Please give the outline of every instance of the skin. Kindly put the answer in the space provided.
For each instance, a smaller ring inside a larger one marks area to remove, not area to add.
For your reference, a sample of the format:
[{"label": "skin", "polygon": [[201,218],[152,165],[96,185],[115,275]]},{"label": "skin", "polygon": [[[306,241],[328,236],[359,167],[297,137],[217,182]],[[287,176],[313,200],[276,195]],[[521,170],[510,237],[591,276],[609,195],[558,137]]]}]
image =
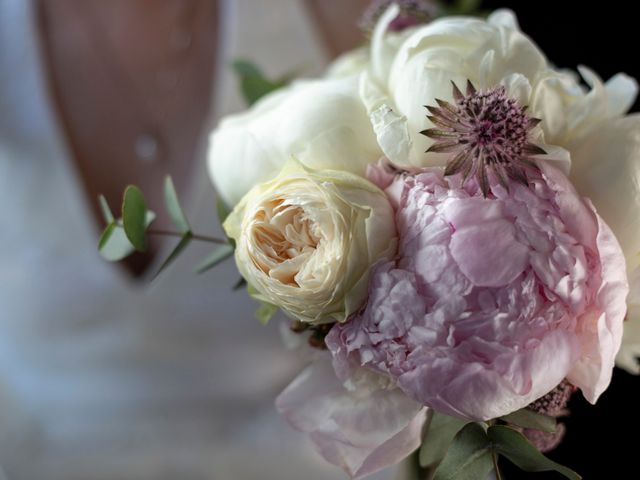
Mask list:
[{"label": "skin", "polygon": [[[138,185],[145,194],[148,204],[159,216],[154,225],[156,229],[172,229],[163,207],[162,192],[164,176],[170,173],[180,196],[188,191],[199,142],[211,109],[220,19],[218,2],[214,0],[55,0],[37,0],[39,26],[50,90],[73,162],[93,213],[97,231],[103,224],[96,197],[103,193],[114,211],[118,210],[124,188],[129,184]],[[367,0],[304,0],[329,51],[333,56],[361,42],[360,32],[354,26]],[[120,264],[134,277],[144,274],[154,260],[163,238],[151,238],[149,253],[132,256]]]}]

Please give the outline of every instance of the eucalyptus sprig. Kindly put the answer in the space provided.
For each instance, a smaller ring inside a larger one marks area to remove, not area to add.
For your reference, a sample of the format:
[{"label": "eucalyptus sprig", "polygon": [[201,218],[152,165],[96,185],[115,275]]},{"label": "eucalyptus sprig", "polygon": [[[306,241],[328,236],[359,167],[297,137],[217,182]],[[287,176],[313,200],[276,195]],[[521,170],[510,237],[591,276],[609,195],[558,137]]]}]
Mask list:
[{"label": "eucalyptus sprig", "polygon": [[[116,218],[112,212],[104,196],[99,196],[99,202],[106,225],[99,240],[98,247],[101,254],[106,260],[114,262],[122,260],[135,252],[145,252],[148,248],[148,236],[175,236],[180,239],[154,276],[157,276],[173,263],[192,241],[199,241],[219,245],[195,270],[202,274],[233,255],[235,247],[232,240],[225,238],[220,238],[194,233],[181,205],[171,177],[167,176],[165,181],[164,190],[164,203],[176,231],[150,228],[156,217],[155,213],[148,209],[143,193],[137,186],[131,185],[127,186],[123,194],[120,217]],[[226,206],[218,199],[218,213],[222,222],[228,213]]]}]

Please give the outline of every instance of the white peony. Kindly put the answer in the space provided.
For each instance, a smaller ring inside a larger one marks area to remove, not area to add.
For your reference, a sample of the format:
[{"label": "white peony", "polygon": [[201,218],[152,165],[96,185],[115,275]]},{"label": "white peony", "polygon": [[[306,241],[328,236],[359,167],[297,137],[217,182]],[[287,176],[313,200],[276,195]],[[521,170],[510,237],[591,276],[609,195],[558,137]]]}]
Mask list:
[{"label": "white peony", "polygon": [[247,112],[225,118],[211,136],[208,158],[210,172],[216,189],[227,204],[234,205],[255,185],[271,179],[279,172],[288,158],[294,156],[306,166],[317,169],[337,169],[364,175],[367,164],[377,160],[381,154],[364,108],[358,96],[358,75],[348,73],[349,66],[343,64],[338,76],[316,80],[297,81],[290,86],[266,96]]},{"label": "white peony", "polygon": [[418,132],[434,126],[426,117],[425,105],[435,105],[437,99],[453,102],[452,81],[463,89],[469,79],[479,90],[504,85],[508,95],[529,106],[528,114],[543,119],[535,134],[537,143],[554,145],[543,147],[551,154],[549,159],[559,160],[564,171],[568,173],[571,159],[565,150],[570,143],[579,140],[596,123],[622,115],[632,105],[637,89],[636,81],[621,73],[603,85],[597,76],[584,67],[580,71],[592,88],[588,92],[579,83],[575,74],[554,70],[534,43],[520,31],[515,17],[511,11],[501,10],[491,15],[487,21],[463,17],[448,17],[415,29],[398,49],[396,36],[386,32],[388,24],[397,14],[397,7],[391,7],[377,25],[372,39],[370,67],[361,77],[361,95],[380,145],[386,156],[396,164],[422,166],[444,165],[450,156],[439,153],[424,153],[434,142]]},{"label": "white peony", "polygon": [[236,241],[236,263],[241,274],[257,292],[256,298],[279,307],[291,317],[310,323],[343,322],[351,314],[360,308],[366,298],[370,266],[378,261],[392,257],[396,251],[396,237],[393,211],[384,193],[365,179],[347,172],[311,170],[292,160],[276,178],[253,188],[234,209],[224,224],[227,234]]}]

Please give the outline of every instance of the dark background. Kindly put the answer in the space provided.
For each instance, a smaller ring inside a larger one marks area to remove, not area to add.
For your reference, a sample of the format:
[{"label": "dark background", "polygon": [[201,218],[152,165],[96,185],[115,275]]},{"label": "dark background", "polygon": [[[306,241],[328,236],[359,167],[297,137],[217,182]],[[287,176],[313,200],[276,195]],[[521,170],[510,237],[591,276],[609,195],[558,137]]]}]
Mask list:
[{"label": "dark background", "polygon": [[[557,67],[575,69],[580,63],[590,67],[605,80],[622,71],[640,80],[640,55],[638,51],[640,27],[637,18],[630,10],[631,2],[612,1],[604,2],[577,2],[561,0],[550,1],[544,0],[496,1],[485,0],[482,6],[489,10],[507,6],[516,12],[522,30],[534,40]],[[616,368],[611,386],[595,406],[588,404],[578,392],[569,404],[572,414],[565,422],[568,428],[563,444],[547,456],[577,471],[585,480],[602,479],[640,479],[640,453],[638,445],[640,426],[640,379]],[[505,479],[562,479],[561,475],[553,473],[525,474],[504,461]],[[639,104],[637,100],[632,111],[638,111]]]}]

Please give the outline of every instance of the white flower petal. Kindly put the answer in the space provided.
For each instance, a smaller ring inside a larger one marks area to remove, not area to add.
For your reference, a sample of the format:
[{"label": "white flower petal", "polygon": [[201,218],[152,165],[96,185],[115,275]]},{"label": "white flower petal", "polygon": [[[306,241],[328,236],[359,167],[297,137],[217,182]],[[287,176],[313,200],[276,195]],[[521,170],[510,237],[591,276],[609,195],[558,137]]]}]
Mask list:
[{"label": "white flower petal", "polygon": [[630,373],[640,375],[640,266],[629,274],[630,292],[627,301],[628,306],[627,319],[624,325],[624,332],[621,349],[616,359],[616,364]]},{"label": "white flower petal", "polygon": [[490,24],[510,29],[519,31],[520,29],[515,13],[511,10],[507,9],[499,9],[490,14],[487,20]]},{"label": "white flower petal", "polygon": [[634,78],[620,72],[605,83],[605,89],[609,106],[609,112],[612,117],[626,114],[636,100],[638,92],[638,83]]},{"label": "white flower petal", "polygon": [[640,115],[633,115],[628,117],[611,121],[602,125],[591,133],[587,139],[578,146],[571,150],[572,162],[571,179],[578,191],[592,201],[599,214],[613,231],[626,256],[628,272],[634,271],[640,264],[640,178]]},{"label": "white flower petal", "polygon": [[400,7],[395,3],[390,6],[380,18],[373,32],[371,44],[371,56],[372,72],[377,81],[386,82],[391,62],[396,52],[386,40],[390,37],[387,33],[389,26],[400,12]]},{"label": "white flower petal", "polygon": [[368,164],[377,160],[381,154],[364,107],[359,99],[357,74],[345,77],[296,82],[291,86],[267,96],[246,113],[227,117],[212,134],[208,161],[211,175],[218,192],[229,205],[234,205],[255,185],[273,178],[291,156],[295,156],[300,162],[312,168],[346,170],[363,176]]}]

